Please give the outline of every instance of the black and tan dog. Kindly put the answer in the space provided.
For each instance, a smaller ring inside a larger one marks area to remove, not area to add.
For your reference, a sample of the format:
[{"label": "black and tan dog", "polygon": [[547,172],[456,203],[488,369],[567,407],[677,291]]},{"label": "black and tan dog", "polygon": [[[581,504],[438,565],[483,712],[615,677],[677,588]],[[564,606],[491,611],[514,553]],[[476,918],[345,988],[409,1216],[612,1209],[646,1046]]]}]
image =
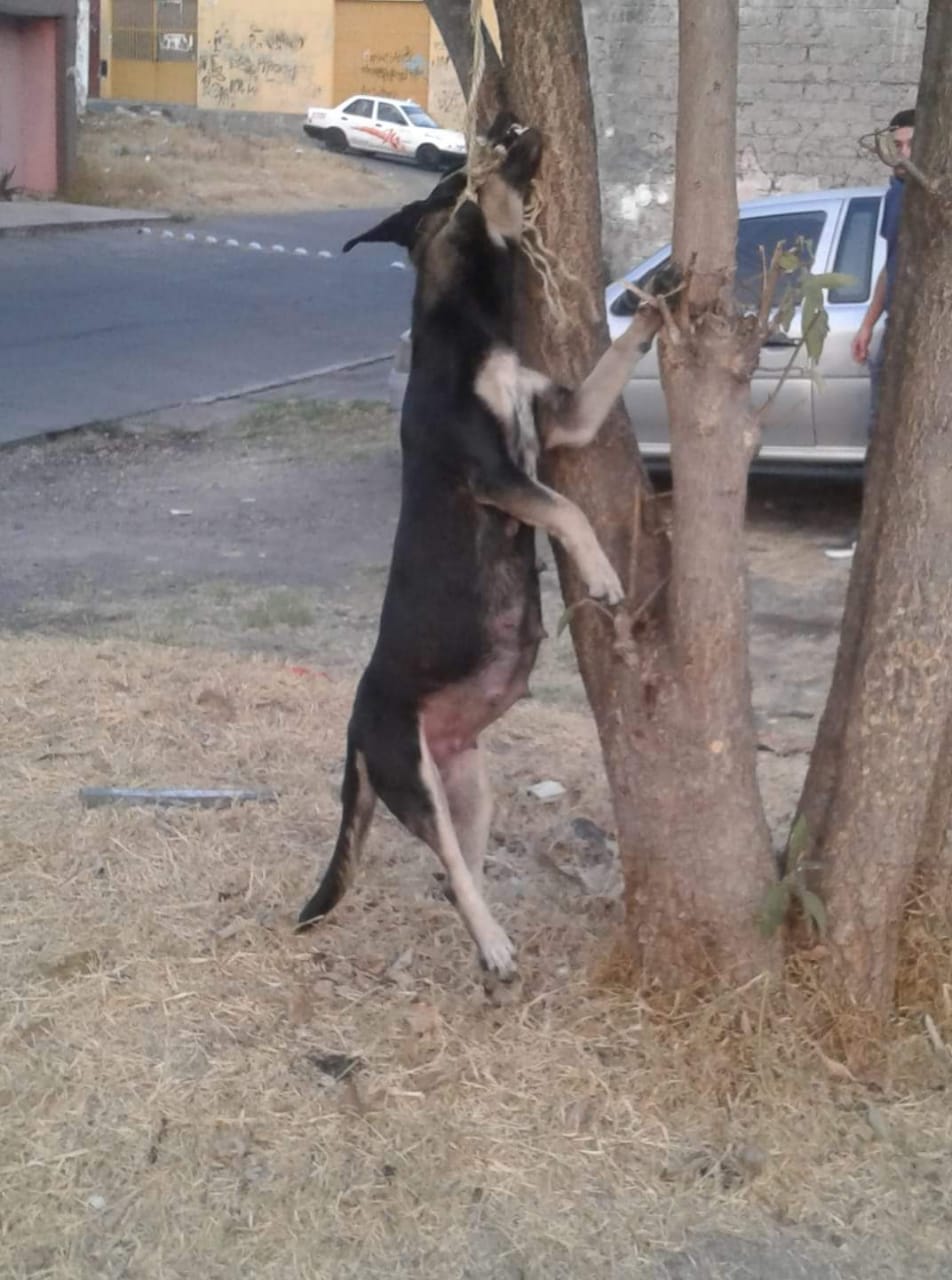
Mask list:
[{"label": "black and tan dog", "polygon": [[417,273],[412,319],[412,360],[401,425],[403,464],[401,509],[376,647],[358,687],[349,727],[339,836],[321,885],[299,915],[302,927],[332,910],[350,883],[378,795],[397,818],[436,853],[444,865],[455,901],[487,971],[505,981],[516,975],[513,945],[488,908],[482,890],[483,861],[489,832],[491,796],[478,735],[525,693],[543,633],[535,545],[536,527],[559,540],[572,557],[591,595],[612,605],[623,597],[620,582],[581,510],[534,478],[542,425],[542,447],[581,446],[591,442],[659,325],[655,309],[644,307],[578,390],[571,392],[521,364],[513,347],[515,269],[527,196],[542,156],[541,135],[500,116],[487,137],[497,159],[475,193],[465,195],[466,173],[445,177],[427,200],[414,202],[355,240],[396,242],[408,250]]}]

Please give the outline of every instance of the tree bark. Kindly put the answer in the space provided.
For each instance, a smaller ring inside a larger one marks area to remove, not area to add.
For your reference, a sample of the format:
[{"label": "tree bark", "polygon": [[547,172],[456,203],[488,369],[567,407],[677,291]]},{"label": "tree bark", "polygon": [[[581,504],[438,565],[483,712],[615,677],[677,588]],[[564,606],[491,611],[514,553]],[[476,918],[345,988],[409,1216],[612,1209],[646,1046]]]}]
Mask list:
[{"label": "tree bark", "polygon": [[952,719],[946,724],[939,754],[939,762],[932,781],[925,819],[920,837],[916,860],[916,872],[921,887],[946,911],[952,911],[952,842],[949,837],[949,828],[952,817]]},{"label": "tree bark", "polygon": [[[439,30],[459,80],[464,98],[468,101],[471,90],[474,54],[474,38],[472,25],[470,0],[427,0],[427,7]],[[499,55],[484,22],[480,21],[480,28],[484,54],[484,69],[476,100],[476,123],[479,128],[486,127],[503,102],[502,68]]]},{"label": "tree bark", "polygon": [[884,410],[888,388],[884,387],[880,397],[878,418],[867,453],[864,482],[863,508],[858,540],[849,580],[831,686],[819,725],[793,827],[802,825],[803,837],[799,842],[799,858],[807,869],[806,879],[814,889],[821,888],[818,875],[820,852],[827,837],[833,802],[840,779],[840,768],[845,758],[844,742],[862,640],[866,630],[872,572],[880,539],[881,496],[893,465],[894,415]]},{"label": "tree bark", "polygon": [[[628,601],[610,622],[592,605],[574,610],[572,632],[587,692],[595,714],[612,795],[625,874],[629,940],[644,982],[675,990],[712,980],[740,981],[775,966],[777,945],[761,936],[754,922],[775,874],[755,772],[756,754],[747,660],[747,601],[743,539],[747,471],[759,436],[748,393],[759,342],[750,324],[734,315],[732,297],[736,221],[734,119],[736,92],[737,0],[683,0],[675,254],[690,278],[661,354],[671,423],[674,494],[671,543],[639,461],[633,431],[622,409],[616,410],[591,449],[549,458],[547,477],[586,511],[627,587]],[[549,141],[540,181],[542,234],[569,271],[558,273],[565,317],[551,314],[537,280],[527,280],[528,302],[521,343],[524,358],[568,383],[581,381],[607,343],[601,280],[601,225],[594,125],[580,0],[497,0],[507,98],[519,118],[543,126]],[[566,601],[581,599],[581,585],[556,549]]]},{"label": "tree bark", "polygon": [[952,0],[931,0],[918,108],[914,161],[941,192],[934,194],[907,178],[898,275],[890,329],[873,473],[867,478],[867,501],[834,682],[802,808],[813,828],[821,887],[830,920],[830,985],[841,1000],[876,1019],[885,1017],[892,1005],[900,929],[917,860],[934,854],[948,819],[952,701],[952,477],[949,464],[952,415]]}]

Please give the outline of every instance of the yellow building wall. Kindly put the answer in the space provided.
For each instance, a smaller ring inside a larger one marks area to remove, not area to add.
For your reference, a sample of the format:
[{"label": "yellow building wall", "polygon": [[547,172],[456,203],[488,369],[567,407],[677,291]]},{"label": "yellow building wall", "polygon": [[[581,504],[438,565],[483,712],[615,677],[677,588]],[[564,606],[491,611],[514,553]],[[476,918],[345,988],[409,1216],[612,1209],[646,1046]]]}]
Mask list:
[{"label": "yellow building wall", "polygon": [[276,0],[264,7],[259,0],[199,0],[198,107],[278,112],[303,112],[311,105],[329,105],[333,89],[334,35],[334,0]]},{"label": "yellow building wall", "polygon": [[117,95],[113,93],[111,83],[112,57],[112,0],[100,0],[100,58],[106,65],[108,69],[106,74],[101,76],[100,83],[100,98],[109,99]]},{"label": "yellow building wall", "polygon": [[426,5],[419,0],[336,0],[334,43],[335,47],[335,64],[333,102],[339,103],[356,94],[412,99],[425,108],[428,102],[429,55],[431,22]]},{"label": "yellow building wall", "polygon": [[[429,99],[428,110],[438,124],[444,127],[462,129],[465,121],[465,102],[455,70],[436,24],[431,20],[429,87]],[[499,40],[498,22],[492,0],[483,0],[483,19],[498,49]]]},{"label": "yellow building wall", "polygon": [[[311,105],[334,106],[340,97],[335,91],[335,0],[278,0],[264,12],[259,0],[198,0],[197,96],[182,98],[197,102],[198,107],[302,113]],[[460,128],[464,121],[465,105],[456,74],[436,25],[430,19],[428,83],[421,102],[442,126]],[[112,48],[113,0],[101,0],[101,56],[109,63],[110,73],[101,79],[101,97],[122,97],[114,82]],[[498,27],[492,0],[484,0],[484,19],[498,44]]]},{"label": "yellow building wall", "polygon": [[441,127],[462,129],[465,115],[465,103],[456,73],[436,24],[430,21],[429,75],[429,92],[428,111]]},{"label": "yellow building wall", "polygon": [[100,97],[162,102],[196,104],[196,86],[197,0],[185,0],[173,7],[157,5],[154,0],[102,0],[100,14],[100,56],[107,66],[100,83]]}]

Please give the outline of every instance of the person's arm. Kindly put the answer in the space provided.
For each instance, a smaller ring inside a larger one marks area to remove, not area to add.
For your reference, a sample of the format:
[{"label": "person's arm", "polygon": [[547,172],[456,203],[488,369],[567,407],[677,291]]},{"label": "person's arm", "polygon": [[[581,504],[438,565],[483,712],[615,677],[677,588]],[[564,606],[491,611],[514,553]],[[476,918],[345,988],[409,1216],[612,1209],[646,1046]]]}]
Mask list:
[{"label": "person's arm", "polygon": [[883,267],[877,279],[871,300],[861,325],[852,341],[851,350],[854,361],[861,364],[867,360],[874,327],[885,310],[886,282],[886,268]]}]

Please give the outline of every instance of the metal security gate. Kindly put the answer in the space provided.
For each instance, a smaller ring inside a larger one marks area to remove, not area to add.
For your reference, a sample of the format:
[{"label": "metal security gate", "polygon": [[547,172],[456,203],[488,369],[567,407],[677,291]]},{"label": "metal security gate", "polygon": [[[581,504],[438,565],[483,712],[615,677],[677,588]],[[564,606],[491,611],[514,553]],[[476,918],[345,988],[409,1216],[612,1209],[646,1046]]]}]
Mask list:
[{"label": "metal security gate", "polygon": [[357,93],[400,98],[412,98],[422,107],[428,107],[428,87],[431,20],[426,6],[421,0],[335,0],[334,102],[338,103]]},{"label": "metal security gate", "polygon": [[112,97],[148,101],[195,104],[197,100],[197,0],[113,0],[111,86]]}]

